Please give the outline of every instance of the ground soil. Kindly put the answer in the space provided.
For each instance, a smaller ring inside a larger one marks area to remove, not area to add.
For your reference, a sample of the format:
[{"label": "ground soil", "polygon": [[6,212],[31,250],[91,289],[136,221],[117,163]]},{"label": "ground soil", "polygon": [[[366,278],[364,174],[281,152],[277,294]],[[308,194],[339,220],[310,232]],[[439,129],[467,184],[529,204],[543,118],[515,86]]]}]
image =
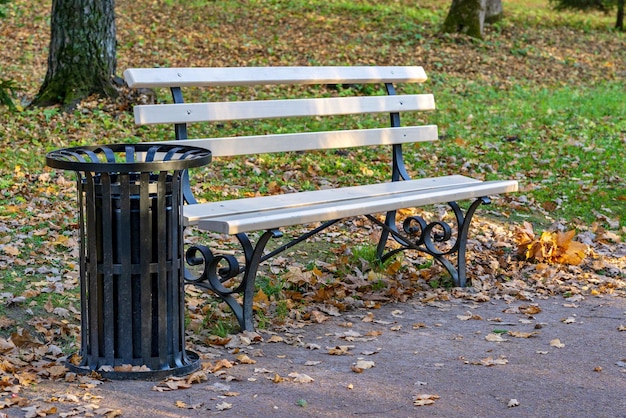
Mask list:
[{"label": "ground soil", "polygon": [[[461,299],[434,302],[416,301],[384,305],[378,309],[358,309],[323,322],[272,334],[260,332],[265,341],[234,349],[210,347],[201,357],[229,358],[234,364],[238,355],[247,354],[256,364],[240,364],[208,375],[208,380],[194,384],[188,389],[160,392],[152,389],[160,382],[138,381],[107,381],[96,386],[47,380],[29,388],[24,395],[41,411],[55,407],[57,412],[86,417],[85,411],[132,417],[203,417],[217,415],[228,417],[360,416],[417,417],[425,416],[464,417],[626,417],[626,353],[625,349],[626,298],[606,295],[575,300],[553,297],[535,301],[497,300],[479,303]],[[357,372],[353,366],[359,359],[374,362],[374,367]],[[431,395],[432,404],[418,407],[413,402],[422,394]],[[11,417],[24,417],[26,412],[14,407],[3,411]],[[328,352],[343,346],[348,346],[348,354],[332,355]],[[283,342],[268,342],[272,335],[282,336]],[[304,374],[314,381],[297,384]],[[496,343],[497,334],[504,340]]]}]

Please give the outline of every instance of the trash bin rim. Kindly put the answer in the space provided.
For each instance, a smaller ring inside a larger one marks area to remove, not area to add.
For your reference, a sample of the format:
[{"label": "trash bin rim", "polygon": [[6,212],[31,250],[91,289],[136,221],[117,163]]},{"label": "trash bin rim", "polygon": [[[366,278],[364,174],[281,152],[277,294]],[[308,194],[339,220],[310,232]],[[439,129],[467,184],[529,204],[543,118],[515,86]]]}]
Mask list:
[{"label": "trash bin rim", "polygon": [[[138,143],[140,144],[115,144],[79,146],[59,149],[49,152],[46,156],[46,165],[53,168],[82,172],[107,173],[123,173],[169,171],[182,170],[207,165],[211,160],[211,150],[186,145]],[[114,154],[124,153],[127,157],[131,152],[134,158],[136,152],[143,153],[152,157],[165,154],[168,159],[153,159],[137,161],[118,161]],[[98,156],[103,156],[107,161],[99,160]]]}]

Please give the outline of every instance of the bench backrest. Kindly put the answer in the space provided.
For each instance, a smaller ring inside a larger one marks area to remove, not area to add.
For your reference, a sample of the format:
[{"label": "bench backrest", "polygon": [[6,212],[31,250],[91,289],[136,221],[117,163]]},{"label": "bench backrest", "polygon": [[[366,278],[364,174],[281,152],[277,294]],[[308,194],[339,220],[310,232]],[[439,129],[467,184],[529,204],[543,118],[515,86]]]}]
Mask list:
[{"label": "bench backrest", "polygon": [[[139,105],[134,107],[135,121],[138,125],[163,124],[173,124],[177,126],[176,139],[187,139],[186,124],[198,122],[215,122],[308,116],[326,116],[371,113],[388,113],[392,115],[392,128],[322,132],[310,132],[295,134],[285,134],[194,140],[188,144],[209,148],[214,157],[246,154],[351,147],[370,145],[384,145],[437,140],[437,129],[435,125],[417,126],[400,128],[399,112],[433,110],[435,106],[433,96],[429,94],[395,95],[395,83],[421,83],[427,79],[423,67],[378,67],[357,66],[353,67],[248,67],[226,68],[175,68],[129,69],[124,72],[124,77],[131,88],[171,88],[174,104]],[[317,84],[340,84],[347,85],[385,83],[389,96],[324,97],[276,100],[228,101],[205,103],[184,103],[181,88],[188,87]]]},{"label": "bench backrest", "polygon": [[[191,145],[209,149],[214,157],[294,151],[333,149],[365,146],[390,145],[392,150],[392,166],[391,181],[410,179],[403,160],[402,144],[437,140],[438,134],[436,125],[407,126],[401,127],[400,112],[431,110],[436,109],[432,94],[396,94],[395,85],[399,83],[423,83],[427,78],[423,68],[418,66],[354,66],[336,67],[326,66],[322,67],[260,67],[127,69],[123,74],[130,88],[170,88],[174,104],[138,105],[134,107],[135,121],[138,125],[163,124],[174,124],[175,138],[183,145]],[[343,129],[321,132],[308,132],[271,134],[225,138],[188,138],[187,124],[199,122],[215,122],[308,116],[316,117],[357,114],[389,113],[390,117],[390,126],[367,129]],[[384,84],[387,95],[361,95],[345,96],[345,91],[338,97],[288,98],[277,100],[222,101],[206,103],[184,103],[183,88],[204,87],[226,87],[280,85],[359,85],[364,84]],[[187,177],[183,182],[185,201],[195,203]]]}]

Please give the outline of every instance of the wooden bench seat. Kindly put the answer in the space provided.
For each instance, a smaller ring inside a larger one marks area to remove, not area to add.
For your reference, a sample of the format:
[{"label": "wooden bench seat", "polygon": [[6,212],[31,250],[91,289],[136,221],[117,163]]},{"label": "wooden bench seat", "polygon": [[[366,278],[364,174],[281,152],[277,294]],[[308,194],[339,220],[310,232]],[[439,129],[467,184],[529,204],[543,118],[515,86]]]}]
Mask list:
[{"label": "wooden bench seat", "polygon": [[383,183],[342,188],[276,195],[190,205],[185,207],[184,212],[187,225],[196,225],[201,229],[227,234],[264,230],[378,213],[409,207],[416,207],[458,200],[474,199],[483,196],[509,192],[515,188],[516,183],[512,181],[496,181],[484,182],[460,175]]},{"label": "wooden bench seat", "polygon": [[[210,149],[214,158],[271,153],[319,151],[374,146],[388,146],[391,163],[389,180],[378,183],[203,203],[198,203],[186,178],[184,196],[187,203],[183,210],[186,226],[236,236],[242,246],[243,262],[229,254],[215,254],[206,245],[194,245],[187,250],[187,262],[192,266],[205,265],[201,276],[188,275],[188,282],[213,291],[230,305],[243,329],[254,329],[253,312],[254,283],[259,264],[345,218],[364,216],[382,229],[377,249],[377,256],[383,261],[400,251],[415,250],[429,254],[446,268],[457,286],[466,285],[465,253],[470,221],[478,205],[489,202],[488,196],[517,191],[517,182],[511,180],[483,181],[452,173],[446,176],[412,179],[404,162],[403,145],[438,140],[436,125],[400,125],[401,116],[435,109],[434,96],[428,93],[397,94],[396,85],[423,83],[427,77],[421,66],[354,66],[350,67],[272,67],[127,69],[123,75],[131,88],[169,88],[174,102],[134,106],[135,121],[138,125],[173,124],[176,143]],[[261,135],[189,139],[188,126],[201,122],[221,123],[239,121],[311,117],[316,119],[349,115],[359,116],[389,114],[389,125],[364,128],[339,124],[336,130],[312,131],[307,128],[295,133],[268,132]],[[303,93],[290,93],[289,97],[260,100],[253,96],[214,102],[184,103],[183,88],[200,87],[213,89],[249,86],[262,90],[269,85],[300,86],[318,85],[322,87]],[[446,202],[454,214],[455,226],[439,220],[430,223],[417,215],[398,221],[398,210]],[[306,224],[310,230],[268,254],[264,249],[270,239],[281,235],[281,228]],[[463,212],[456,200],[472,200],[471,205]],[[254,245],[248,233],[262,231]],[[318,154],[318,158],[341,158],[342,152],[336,155]],[[374,86],[368,89],[350,88],[365,84]],[[281,167],[275,167],[274,172],[280,172]],[[241,282],[230,284],[239,277]]]}]

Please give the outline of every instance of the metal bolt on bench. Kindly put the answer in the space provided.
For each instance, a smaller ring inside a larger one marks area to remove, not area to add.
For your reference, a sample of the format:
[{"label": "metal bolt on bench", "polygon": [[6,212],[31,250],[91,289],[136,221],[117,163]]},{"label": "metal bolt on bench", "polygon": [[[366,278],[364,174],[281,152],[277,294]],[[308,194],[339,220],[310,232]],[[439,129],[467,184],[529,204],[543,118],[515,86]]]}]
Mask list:
[{"label": "metal bolt on bench", "polygon": [[75,171],[77,175],[80,233],[81,352],[66,363],[72,372],[87,373],[94,370],[111,379],[159,379],[169,375],[185,375],[199,368],[198,356],[184,348],[184,295],[183,230],[181,177],[186,169],[208,164],[212,158],[209,150],[186,146],[138,144],[129,145],[88,146],[56,150],[47,155],[46,164],[51,167]]}]

